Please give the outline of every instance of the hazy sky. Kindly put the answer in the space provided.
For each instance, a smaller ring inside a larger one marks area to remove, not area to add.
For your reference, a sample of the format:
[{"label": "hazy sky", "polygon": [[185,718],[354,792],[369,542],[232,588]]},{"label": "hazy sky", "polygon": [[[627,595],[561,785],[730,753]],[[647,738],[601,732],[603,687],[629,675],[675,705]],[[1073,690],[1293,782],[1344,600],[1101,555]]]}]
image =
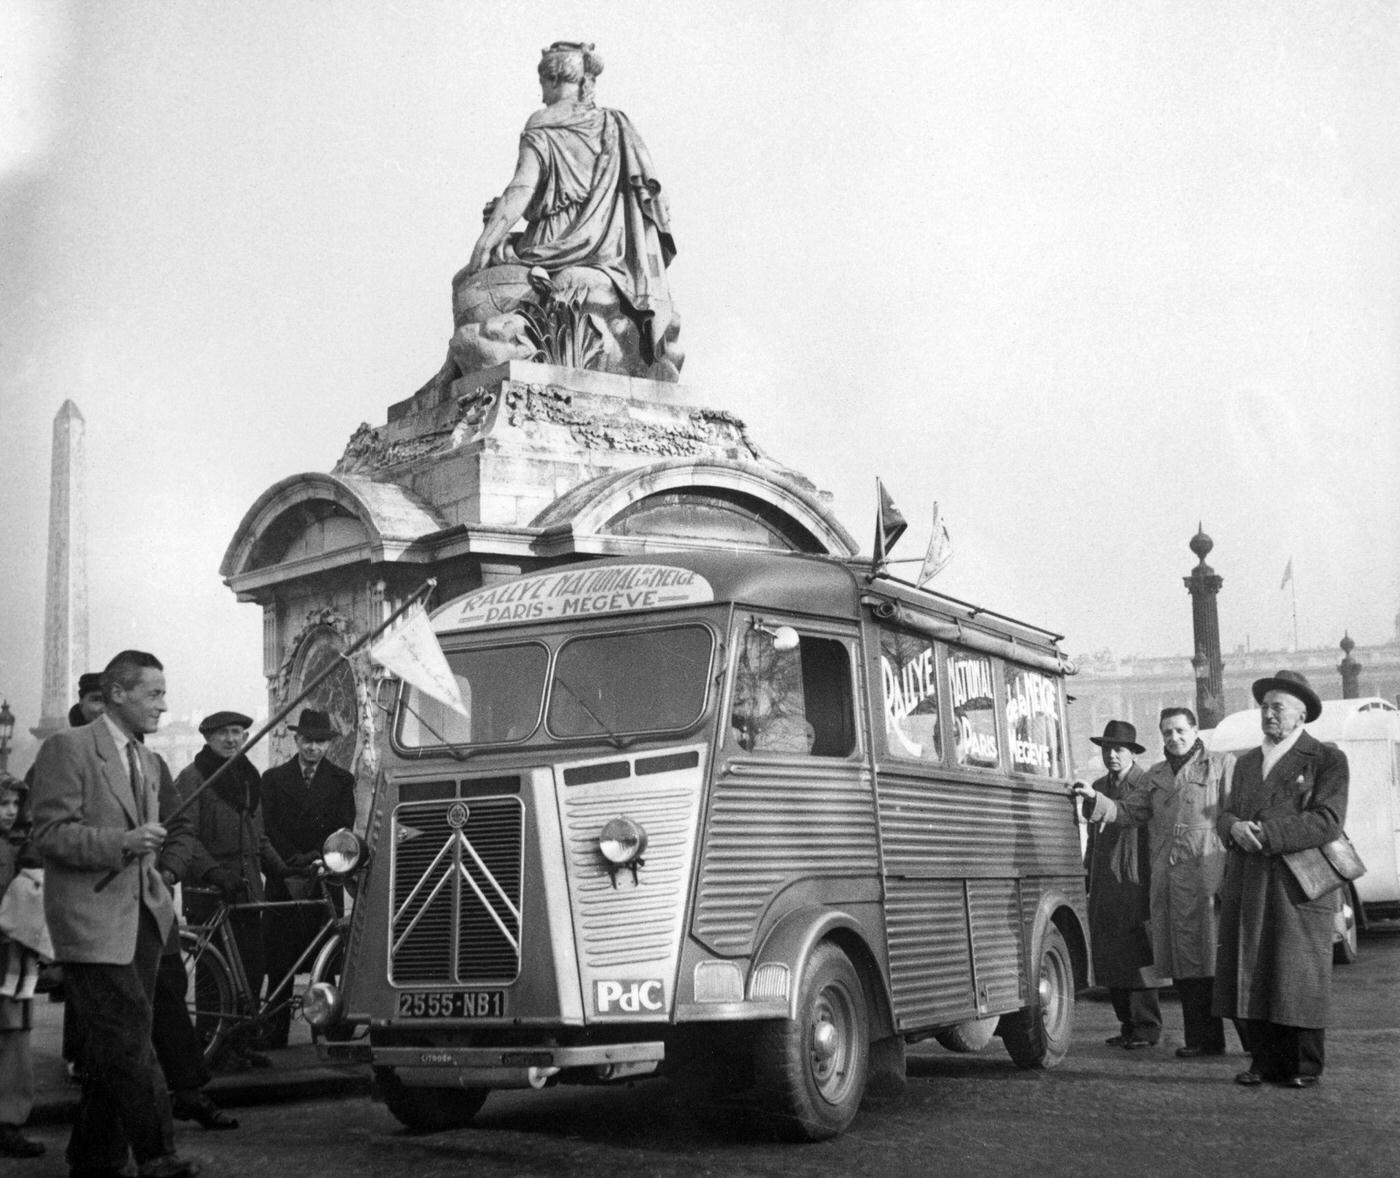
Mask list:
[{"label": "hazy sky", "polygon": [[592,39],[606,64],[597,99],[633,117],[668,191],[679,254],[670,274],[688,354],[683,376],[707,404],[737,412],[766,449],[834,493],[837,515],[868,546],[877,474],[912,523],[896,556],[920,555],[935,498],[950,522],[956,555],[938,587],[1068,634],[1068,651],[1189,652],[1188,541],[1200,519],[1214,540],[1224,646],[1280,647],[1291,641],[1290,594],[1278,585],[1291,555],[1302,644],[1334,644],[1346,627],[1363,647],[1391,637],[1400,600],[1400,283],[1400,20],[1395,2],[980,0],[966,3],[673,0],[665,4],[345,0],[6,0],[0,7],[0,507],[6,558],[0,688],[27,727],[38,713],[51,418],[67,396],[87,417],[92,664],[133,645],[165,659],[175,714],[262,704],[260,608],[236,603],[216,571],[240,518],[267,486],[291,473],[329,470],[359,422],[377,423],[439,368],[451,329],[450,282],[479,231],[481,207],[510,177],[520,127],[540,102],[534,66],[553,39]]}]

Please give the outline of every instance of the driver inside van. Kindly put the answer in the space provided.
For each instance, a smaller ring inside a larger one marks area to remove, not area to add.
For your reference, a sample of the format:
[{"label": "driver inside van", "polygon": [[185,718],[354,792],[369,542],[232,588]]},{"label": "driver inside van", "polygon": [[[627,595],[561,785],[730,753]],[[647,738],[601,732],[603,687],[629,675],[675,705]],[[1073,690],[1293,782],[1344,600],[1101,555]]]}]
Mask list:
[{"label": "driver inside van", "polygon": [[786,707],[785,693],[779,693],[771,681],[757,673],[744,669],[742,665],[736,681],[731,719],[731,730],[734,741],[745,751],[766,751],[796,753],[810,753],[815,741],[814,728],[801,713],[801,697],[796,700],[796,708]]}]

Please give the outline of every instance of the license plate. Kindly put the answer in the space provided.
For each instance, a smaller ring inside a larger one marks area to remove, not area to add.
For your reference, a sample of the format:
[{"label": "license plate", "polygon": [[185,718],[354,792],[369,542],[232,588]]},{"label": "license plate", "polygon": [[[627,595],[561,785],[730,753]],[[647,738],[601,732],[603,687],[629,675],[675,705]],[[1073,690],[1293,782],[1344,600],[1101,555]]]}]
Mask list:
[{"label": "license plate", "polygon": [[422,991],[402,992],[398,994],[397,1014],[402,1017],[419,1018],[482,1018],[503,1017],[505,992],[501,990],[456,990],[452,991]]}]

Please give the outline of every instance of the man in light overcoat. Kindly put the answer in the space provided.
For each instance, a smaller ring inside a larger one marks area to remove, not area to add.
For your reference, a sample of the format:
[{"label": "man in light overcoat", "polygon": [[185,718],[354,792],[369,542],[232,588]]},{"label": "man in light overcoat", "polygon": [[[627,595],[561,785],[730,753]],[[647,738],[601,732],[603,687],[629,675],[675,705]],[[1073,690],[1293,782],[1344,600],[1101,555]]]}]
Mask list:
[{"label": "man in light overcoat", "polygon": [[1207,752],[1199,735],[1196,717],[1189,707],[1164,708],[1159,720],[1165,759],[1151,767],[1134,789],[1118,801],[1086,788],[1076,792],[1094,802],[1088,819],[1126,828],[1147,826],[1151,857],[1150,897],[1151,935],[1155,970],[1172,978],[1182,1004],[1185,1044],[1175,1052],[1180,1059],[1222,1055],[1225,1051],[1223,1021],[1212,1013],[1217,937],[1216,905],[1225,869],[1226,850],[1216,826],[1234,768],[1234,754]]}]

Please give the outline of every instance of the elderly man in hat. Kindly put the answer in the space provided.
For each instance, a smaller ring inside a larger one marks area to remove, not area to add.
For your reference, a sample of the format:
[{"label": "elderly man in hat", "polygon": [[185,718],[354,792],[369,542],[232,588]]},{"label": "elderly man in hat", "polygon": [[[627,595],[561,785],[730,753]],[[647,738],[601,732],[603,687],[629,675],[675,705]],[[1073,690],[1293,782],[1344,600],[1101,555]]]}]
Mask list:
[{"label": "elderly man in hat", "polygon": [[1154,971],[1150,927],[1151,856],[1147,828],[1111,825],[1100,811],[1096,818],[1097,794],[1116,803],[1141,788],[1147,779],[1133,758],[1146,750],[1137,741],[1135,726],[1125,721],[1110,720],[1101,736],[1089,738],[1099,747],[1107,773],[1089,786],[1077,781],[1071,789],[1083,801],[1085,817],[1090,823],[1085,862],[1088,878],[1089,918],[1095,978],[1108,989],[1121,1031],[1106,1042],[1130,1050],[1156,1046],[1162,1033],[1158,987],[1166,983]]},{"label": "elderly man in hat", "polygon": [[1207,751],[1200,737],[1195,713],[1188,707],[1166,707],[1158,718],[1165,759],[1147,771],[1138,787],[1117,802],[1084,786],[1074,791],[1093,805],[1086,808],[1090,821],[1124,827],[1147,826],[1151,848],[1150,903],[1154,968],[1172,977],[1182,1005],[1185,1043],[1175,1054],[1185,1059],[1225,1054],[1224,1021],[1212,1014],[1217,937],[1217,899],[1224,871],[1225,846],[1217,832],[1218,816],[1234,770],[1234,754]]},{"label": "elderly man in hat", "polygon": [[[296,744],[296,757],[266,772],[263,779],[267,830],[272,843],[293,873],[306,870],[319,858],[324,840],[334,831],[355,826],[354,775],[326,758],[330,743],[339,735],[327,713],[311,708],[302,710],[297,724],[289,726]],[[319,930],[322,918],[320,912],[291,910],[274,913],[268,938],[270,976],[277,981],[284,977]],[[270,1046],[286,1046],[290,1027],[290,1004],[286,1004],[271,1019]],[[296,899],[286,880],[269,885],[269,899]],[[343,908],[342,890],[332,885],[331,897],[339,911]]]},{"label": "elderly man in hat", "polygon": [[1323,711],[1320,699],[1301,672],[1284,670],[1253,682],[1253,695],[1261,710],[1262,745],[1240,755],[1217,825],[1228,849],[1222,899],[1214,1010],[1217,1015],[1244,1020],[1252,1056],[1250,1068],[1234,1077],[1237,1083],[1252,1087],[1268,1081],[1299,1090],[1318,1085],[1324,1066],[1324,1028],[1328,1017],[1332,956],[1333,918],[1341,891],[1308,900],[1282,855],[1323,846],[1342,834],[1348,798],[1349,770],[1345,753],[1319,742],[1303,729]]},{"label": "elderly man in hat", "polygon": [[[208,715],[199,726],[207,744],[174,782],[183,800],[195,799],[189,808],[198,842],[184,878],[187,884],[218,889],[227,903],[264,901],[263,871],[271,881],[282,878],[288,870],[265,833],[262,809],[262,785],[259,773],[241,752],[252,722],[250,716],[225,709]],[[252,995],[259,995],[266,972],[262,914],[256,909],[237,910],[231,915],[232,929]],[[270,1061],[243,1041],[231,1045],[232,1056],[221,1061],[225,1066],[266,1067]],[[204,923],[213,912],[210,898],[186,891],[185,910],[192,923]],[[207,790],[202,786],[229,762],[228,767]]]}]

